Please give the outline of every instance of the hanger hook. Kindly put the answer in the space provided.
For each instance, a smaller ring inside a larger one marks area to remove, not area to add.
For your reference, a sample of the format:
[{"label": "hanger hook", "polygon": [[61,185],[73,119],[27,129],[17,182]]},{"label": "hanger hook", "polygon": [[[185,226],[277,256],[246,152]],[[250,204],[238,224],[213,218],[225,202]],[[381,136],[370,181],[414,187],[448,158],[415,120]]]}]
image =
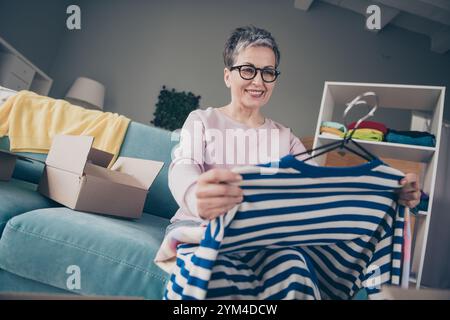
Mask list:
[{"label": "hanger hook", "polygon": [[375,112],[378,107],[378,98],[375,92],[366,92],[360,95],[359,95],[350,102],[346,104],[348,106],[347,107],[344,112],[343,117],[345,126],[348,127],[347,123],[346,118],[349,112],[355,105],[359,105],[364,104],[368,106],[369,108],[369,105],[366,100],[362,100],[363,97],[372,97],[374,98],[374,102],[373,106],[366,115],[358,120],[355,125],[349,137],[345,137],[343,140],[343,143],[349,141],[355,131],[363,121],[374,115]]}]

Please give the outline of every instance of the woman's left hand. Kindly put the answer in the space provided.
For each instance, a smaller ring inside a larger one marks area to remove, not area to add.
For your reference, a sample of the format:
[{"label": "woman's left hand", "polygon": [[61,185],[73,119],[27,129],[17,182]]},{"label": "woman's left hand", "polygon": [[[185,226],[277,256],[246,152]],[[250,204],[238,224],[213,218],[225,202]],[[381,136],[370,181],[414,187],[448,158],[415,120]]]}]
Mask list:
[{"label": "woman's left hand", "polygon": [[399,203],[410,208],[414,208],[419,204],[420,200],[420,193],[418,177],[415,173],[407,173],[404,178],[400,182],[401,186],[402,184],[402,189],[399,190]]}]

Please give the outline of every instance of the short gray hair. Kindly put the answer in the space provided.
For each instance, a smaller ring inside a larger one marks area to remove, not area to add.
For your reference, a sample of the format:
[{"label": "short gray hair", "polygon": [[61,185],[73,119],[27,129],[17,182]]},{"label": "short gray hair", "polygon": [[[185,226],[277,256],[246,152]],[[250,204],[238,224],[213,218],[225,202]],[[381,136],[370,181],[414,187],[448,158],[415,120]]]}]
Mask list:
[{"label": "short gray hair", "polygon": [[273,50],[275,57],[275,68],[277,68],[279,64],[280,60],[280,53],[277,45],[271,33],[263,29],[250,25],[251,26],[239,27],[234,30],[226,41],[223,53],[224,63],[227,68],[231,68],[233,66],[236,56],[243,50],[248,47],[254,46],[258,46],[267,47]]}]

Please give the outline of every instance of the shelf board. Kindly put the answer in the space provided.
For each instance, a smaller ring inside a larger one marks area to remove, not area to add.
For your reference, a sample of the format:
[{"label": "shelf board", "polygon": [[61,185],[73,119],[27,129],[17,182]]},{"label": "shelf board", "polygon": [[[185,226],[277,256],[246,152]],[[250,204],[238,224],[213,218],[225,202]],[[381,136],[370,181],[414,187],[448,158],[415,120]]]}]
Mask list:
[{"label": "shelf board", "polygon": [[[405,160],[417,162],[428,162],[431,158],[435,151],[435,147],[427,147],[423,146],[402,144],[385,142],[369,141],[365,140],[353,139],[356,141],[362,146],[370,152],[375,155],[379,157],[386,158],[393,158],[401,160]],[[321,145],[329,143],[338,140],[342,140],[342,138],[319,135],[318,138]]]},{"label": "shelf board", "polygon": [[435,106],[444,87],[407,85],[385,84],[367,83],[326,82],[333,97],[335,105],[344,105],[355,97],[363,92],[371,91],[376,93],[379,99],[379,107],[386,108],[391,108],[422,111],[433,111]]}]

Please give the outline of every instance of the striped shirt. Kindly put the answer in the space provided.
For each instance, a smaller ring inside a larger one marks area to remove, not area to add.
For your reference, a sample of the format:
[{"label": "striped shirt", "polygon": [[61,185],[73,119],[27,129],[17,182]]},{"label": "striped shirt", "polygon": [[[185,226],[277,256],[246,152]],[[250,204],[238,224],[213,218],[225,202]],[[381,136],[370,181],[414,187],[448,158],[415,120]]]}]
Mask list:
[{"label": "striped shirt", "polygon": [[282,158],[279,162],[265,165],[240,167],[233,169],[244,177],[240,185],[244,192],[244,200],[226,214],[210,221],[198,243],[181,243],[176,246],[176,263],[166,289],[164,299],[349,299],[361,288],[366,287],[369,297],[375,298],[382,284],[400,284],[402,265],[402,252],[404,217],[404,207],[398,205],[396,190],[401,187],[399,183],[404,174],[376,159],[359,166],[349,167],[328,167],[312,166],[289,155]]}]

